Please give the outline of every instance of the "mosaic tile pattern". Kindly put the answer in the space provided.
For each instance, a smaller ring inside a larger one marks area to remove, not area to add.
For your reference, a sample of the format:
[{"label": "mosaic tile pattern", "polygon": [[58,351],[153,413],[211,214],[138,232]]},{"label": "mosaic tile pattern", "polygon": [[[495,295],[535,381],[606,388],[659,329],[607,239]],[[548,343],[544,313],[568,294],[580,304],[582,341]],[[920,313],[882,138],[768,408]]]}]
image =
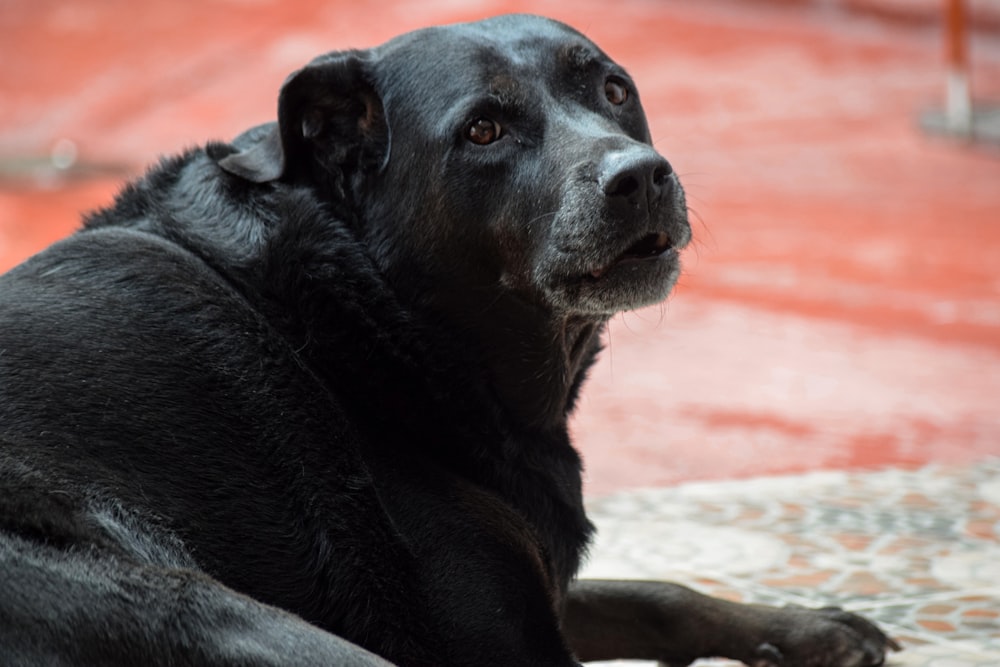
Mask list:
[{"label": "mosaic tile pattern", "polygon": [[[671,488],[633,491],[590,501],[589,510],[600,534],[583,576],[668,579],[682,582],[705,592],[739,601],[818,606],[836,604],[876,620],[907,649],[890,657],[888,665],[930,667],[1000,667],[1000,457],[965,466],[932,465],[927,468],[859,473],[821,472],[804,475],[730,482],[688,484]],[[732,661],[710,660],[699,664],[718,666],[736,665]]]}]

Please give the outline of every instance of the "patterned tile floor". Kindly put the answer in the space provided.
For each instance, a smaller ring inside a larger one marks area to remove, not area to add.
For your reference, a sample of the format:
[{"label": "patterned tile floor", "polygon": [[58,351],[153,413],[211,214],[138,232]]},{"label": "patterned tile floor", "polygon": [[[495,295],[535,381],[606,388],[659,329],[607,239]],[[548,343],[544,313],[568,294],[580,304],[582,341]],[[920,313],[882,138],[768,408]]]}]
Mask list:
[{"label": "patterned tile floor", "polygon": [[[874,619],[905,645],[905,651],[891,655],[888,665],[932,667],[997,667],[1000,663],[1000,457],[965,466],[933,465],[919,469],[856,473],[826,472],[625,492],[589,502],[589,509],[600,534],[583,576],[675,579],[711,594],[742,601],[817,606],[836,604]],[[734,665],[730,661],[711,660],[703,665]]]}]

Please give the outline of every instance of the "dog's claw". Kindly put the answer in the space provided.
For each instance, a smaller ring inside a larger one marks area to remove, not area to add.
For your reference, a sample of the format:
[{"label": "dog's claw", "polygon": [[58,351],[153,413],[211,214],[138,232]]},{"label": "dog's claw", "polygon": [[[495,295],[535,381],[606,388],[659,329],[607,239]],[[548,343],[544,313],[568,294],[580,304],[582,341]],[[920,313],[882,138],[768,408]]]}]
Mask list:
[{"label": "dog's claw", "polygon": [[789,605],[780,610],[780,621],[773,634],[776,639],[774,644],[766,643],[759,645],[748,664],[754,667],[778,667],[785,665],[811,664],[820,667],[878,667],[884,664],[888,652],[902,650],[902,646],[895,640],[889,637],[873,623],[860,616],[837,607],[810,609],[796,605]]}]

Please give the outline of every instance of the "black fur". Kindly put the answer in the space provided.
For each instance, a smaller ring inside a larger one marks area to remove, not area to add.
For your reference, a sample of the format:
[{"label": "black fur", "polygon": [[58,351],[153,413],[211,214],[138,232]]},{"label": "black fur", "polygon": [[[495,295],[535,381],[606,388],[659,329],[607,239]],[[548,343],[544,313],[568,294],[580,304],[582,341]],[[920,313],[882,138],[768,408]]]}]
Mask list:
[{"label": "black fur", "polygon": [[[420,31],[371,50],[326,55],[288,79],[279,100],[278,122],[164,161],[124,189],[113,206],[88,217],[82,230],[0,277],[0,657],[0,664],[161,664],[165,665],[384,664],[370,652],[404,665],[566,665],[611,647],[576,638],[577,618],[594,593],[572,582],[591,533],[581,502],[580,463],[565,426],[609,315],[664,298],[678,275],[676,252],[690,239],[682,191],[667,162],[652,150],[638,97],[626,74],[577,32],[535,17],[504,17],[487,22]],[[750,657],[780,624],[762,612],[744,630],[704,649]],[[691,644],[665,626],[655,647],[638,635],[619,656],[671,658],[691,654]],[[707,610],[715,603],[682,589],[650,584],[659,612],[683,603]],[[499,123],[497,140],[484,146],[469,141],[468,127],[479,120]],[[636,599],[631,584],[613,608]]]}]

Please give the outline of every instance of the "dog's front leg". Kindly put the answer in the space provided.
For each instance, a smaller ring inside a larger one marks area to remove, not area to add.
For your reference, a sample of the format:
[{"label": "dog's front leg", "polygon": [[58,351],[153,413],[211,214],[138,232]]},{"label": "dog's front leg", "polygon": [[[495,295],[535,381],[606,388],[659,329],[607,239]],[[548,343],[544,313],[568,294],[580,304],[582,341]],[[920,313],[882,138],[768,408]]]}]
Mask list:
[{"label": "dog's front leg", "polygon": [[741,604],[707,596],[680,585],[664,582],[582,580],[571,583],[563,619],[563,630],[579,660],[634,659],[656,660],[671,666],[686,665],[701,657],[723,657],[739,660],[755,667],[794,667],[800,665],[819,667],[872,667],[883,663],[888,650],[899,650],[899,646],[874,625],[861,617],[838,609],[814,609]]}]

